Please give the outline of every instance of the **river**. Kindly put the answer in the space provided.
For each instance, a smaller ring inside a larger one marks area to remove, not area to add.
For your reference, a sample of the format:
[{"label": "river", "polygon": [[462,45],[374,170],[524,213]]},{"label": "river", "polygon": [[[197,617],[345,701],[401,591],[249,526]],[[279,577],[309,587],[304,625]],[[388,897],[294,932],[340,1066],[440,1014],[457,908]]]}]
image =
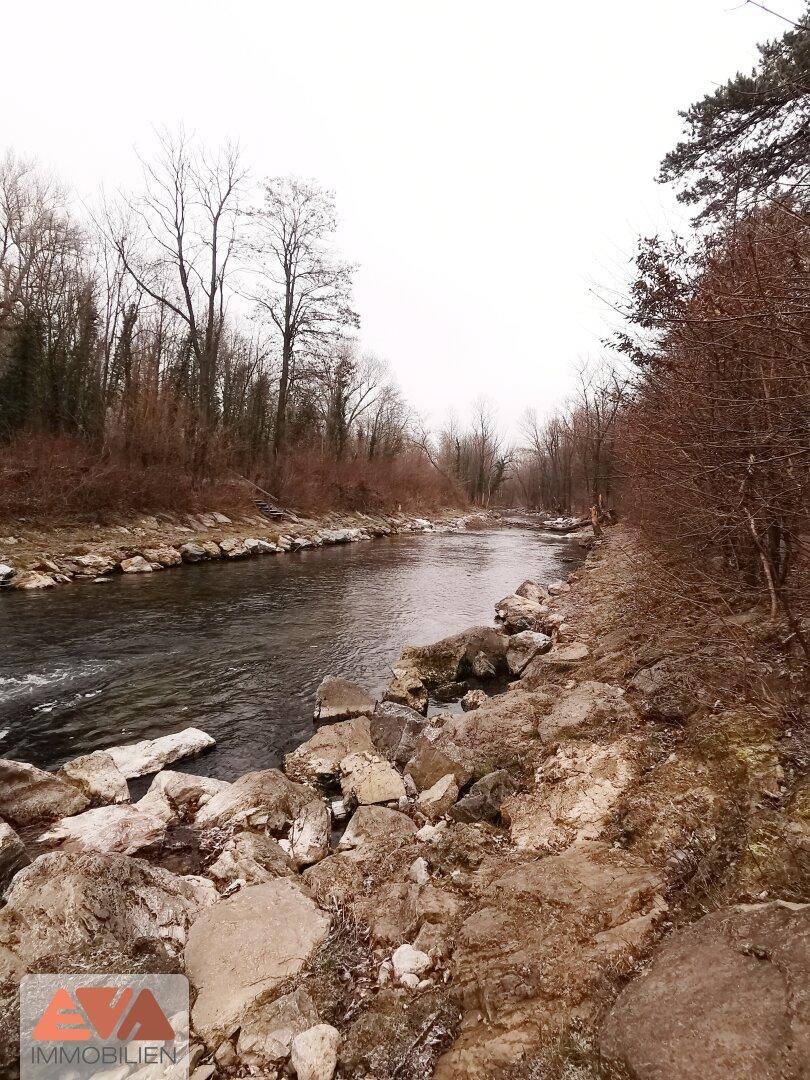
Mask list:
[{"label": "river", "polygon": [[390,679],[390,666],[408,643],[426,643],[476,624],[492,624],[494,603],[530,576],[548,582],[564,577],[570,567],[562,559],[577,552],[568,541],[526,530],[505,529],[459,533],[410,535],[223,564],[215,563],[145,575],[118,576],[103,584],[85,583],[36,593],[8,592],[0,596],[0,733],[0,755],[49,768],[82,753],[165,734],[190,725],[200,726],[217,740],[216,750],[181,768],[230,780],[245,772],[279,764],[282,754],[311,736],[315,689],[324,676],[342,674],[380,692]]}]

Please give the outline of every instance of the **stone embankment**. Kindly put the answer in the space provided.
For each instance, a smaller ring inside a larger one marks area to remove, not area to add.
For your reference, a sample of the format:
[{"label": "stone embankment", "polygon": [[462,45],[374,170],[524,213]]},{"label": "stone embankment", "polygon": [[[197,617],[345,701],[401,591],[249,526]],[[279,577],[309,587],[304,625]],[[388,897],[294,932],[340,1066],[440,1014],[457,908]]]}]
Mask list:
[{"label": "stone embankment", "polygon": [[445,511],[429,519],[399,515],[334,514],[312,520],[292,515],[280,522],[255,514],[230,516],[217,512],[179,515],[159,514],[112,526],[74,526],[61,529],[40,529],[29,525],[8,535],[0,536],[0,589],[38,590],[72,582],[106,582],[115,574],[143,574],[215,560],[235,560],[357,542],[404,533],[442,531],[465,528],[468,522],[485,520],[486,514],[462,515],[455,511]]},{"label": "stone embankment", "polygon": [[[790,751],[794,733],[762,709],[746,712],[724,666],[725,691],[710,682],[725,624],[715,622],[704,668],[685,662],[702,627],[657,623],[637,584],[642,558],[631,538],[614,530],[567,583],[526,581],[496,605],[498,623],[404,651],[382,702],[344,678],[325,679],[316,698],[316,735],[285,757],[284,768],[253,772],[230,784],[164,767],[207,748],[205,733],[191,729],[155,741],[91,754],[48,774],[23,763],[0,763],[0,1057],[0,1070],[14,1068],[18,981],[27,970],[185,971],[193,994],[190,1064],[192,1076],[476,1080],[614,1076],[646,1080],[800,1080],[810,1059],[810,907],[806,901],[810,790]],[[756,644],[760,612],[735,616],[732,632]],[[126,779],[156,772],[148,792],[133,804]],[[462,701],[462,710],[427,716],[429,701]]]}]

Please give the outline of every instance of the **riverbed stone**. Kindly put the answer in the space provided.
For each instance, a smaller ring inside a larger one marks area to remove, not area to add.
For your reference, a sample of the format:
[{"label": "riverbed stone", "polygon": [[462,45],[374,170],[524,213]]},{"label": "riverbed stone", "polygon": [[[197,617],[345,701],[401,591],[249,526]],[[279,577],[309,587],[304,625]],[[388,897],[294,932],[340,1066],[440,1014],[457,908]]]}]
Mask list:
[{"label": "riverbed stone", "polygon": [[494,823],[499,820],[502,804],[505,798],[515,790],[515,782],[506,770],[500,769],[488,774],[472,785],[469,791],[450,808],[449,814],[455,821],[466,822],[486,821]]},{"label": "riverbed stone", "polygon": [[219,540],[219,548],[226,558],[231,559],[239,559],[246,558],[250,555],[250,551],[241,539],[233,536],[229,536]]},{"label": "riverbed stone", "polygon": [[515,595],[529,600],[542,605],[547,601],[550,594],[546,587],[534,580],[526,579],[515,591]]},{"label": "riverbed stone", "polygon": [[393,677],[384,694],[384,701],[405,706],[419,713],[423,714],[427,712],[429,700],[428,690],[416,672],[404,667],[397,666],[393,670]]},{"label": "riverbed stone", "polygon": [[182,562],[182,555],[176,548],[169,546],[146,549],[142,552],[145,559],[152,564],[156,564],[165,568],[177,566]]},{"label": "riverbed stone", "polygon": [[292,822],[287,842],[291,859],[298,869],[302,869],[319,861],[329,854],[330,845],[331,819],[329,810],[325,802],[319,799],[314,799],[303,806]]},{"label": "riverbed stone", "polygon": [[524,677],[528,676],[541,675],[549,669],[564,670],[576,668],[590,656],[590,648],[583,642],[575,642],[557,644],[547,652],[536,656],[524,670]]},{"label": "riverbed stone", "polygon": [[189,727],[178,732],[150,740],[108,748],[107,752],[113,759],[118,768],[126,778],[132,778],[159,771],[164,766],[185,757],[194,757],[215,746],[215,740],[209,735],[197,728]]},{"label": "riverbed stone", "polygon": [[[492,627],[474,627],[428,645],[406,647],[395,667],[413,672],[430,691],[442,686],[462,681],[473,673],[479,678],[489,677],[504,669],[508,638],[500,631]],[[477,661],[478,668],[474,670]]]},{"label": "riverbed stone", "polygon": [[184,562],[191,563],[195,563],[205,561],[211,557],[202,544],[194,541],[190,541],[182,545],[180,549],[181,556]]},{"label": "riverbed stone", "polygon": [[60,769],[57,775],[74,786],[87,797],[91,807],[113,804],[128,803],[131,799],[126,779],[117,766],[112,756],[105,751],[97,751],[70,760]]},{"label": "riverbed stone", "polygon": [[289,1057],[294,1037],[317,1024],[319,1018],[315,1004],[306,989],[300,987],[294,991],[271,1000],[259,1000],[253,1003],[243,1018],[237,1044],[237,1052],[240,1064],[248,1069],[259,1071],[271,1066],[281,1066]]},{"label": "riverbed stone", "polygon": [[293,782],[277,768],[248,773],[237,779],[226,789],[214,795],[197,813],[195,823],[196,828],[249,828],[265,831],[279,836],[285,833],[308,804],[315,802],[322,805],[320,797],[309,787]]},{"label": "riverbed stone", "polygon": [[46,832],[38,838],[40,843],[52,845],[63,845],[71,850],[82,852],[94,851],[102,854],[112,852],[133,855],[143,850],[160,846],[165,838],[166,823],[128,804],[101,806],[58,821]]},{"label": "riverbed stone", "polygon": [[30,862],[25,846],[19,836],[7,823],[0,821],[0,898],[1,898],[17,873]]},{"label": "riverbed stone", "polygon": [[756,905],[740,905],[716,911],[674,935],[657,950],[648,969],[623,990],[602,1028],[600,1048],[607,1065],[623,1067],[631,1080],[725,1080],[744,1076],[749,1080],[770,1080],[774,1077],[800,1080],[810,1061],[810,1007],[807,990],[810,985],[810,906],[778,902]]},{"label": "riverbed stone", "polygon": [[374,858],[376,853],[401,846],[413,840],[417,830],[417,826],[410,817],[388,807],[367,805],[359,807],[351,819],[339,843],[339,850],[349,853],[351,858],[361,861],[370,858]]},{"label": "riverbed stone", "polygon": [[433,785],[419,794],[417,801],[417,809],[431,821],[435,821],[444,816],[458,799],[459,789],[452,771],[443,776]]},{"label": "riverbed stone", "polygon": [[89,807],[89,799],[77,788],[52,773],[41,770],[32,765],[7,759],[0,759],[0,818],[17,827],[35,824],[78,813]]},{"label": "riverbed stone", "polygon": [[255,833],[242,832],[228,840],[216,860],[208,869],[207,874],[221,888],[232,888],[238,883],[242,885],[255,885],[281,877],[291,877],[295,875],[295,868],[290,857],[275,839]]},{"label": "riverbed stone", "polygon": [[536,631],[527,630],[513,635],[510,639],[507,655],[507,663],[511,674],[518,677],[535,656],[548,651],[552,646],[552,640],[550,636]]},{"label": "riverbed stone", "polygon": [[250,886],[202,911],[190,928],[184,956],[186,972],[197,994],[192,1013],[193,1028],[210,1047],[235,1031],[245,1010],[262,994],[269,992],[298,973],[328,934],[330,923],[328,916],[290,879],[280,878],[264,884]]},{"label": "riverbed stone", "polygon": [[324,679],[316,691],[315,719],[321,722],[342,721],[373,714],[376,703],[376,699],[360,686],[341,677],[329,677]]},{"label": "riverbed stone", "polygon": [[373,753],[363,752],[349,755],[340,762],[341,788],[346,802],[364,805],[397,801],[406,795],[405,787],[402,777],[390,764],[387,760]]},{"label": "riverbed stone", "polygon": [[417,742],[414,754],[405,768],[406,775],[410,776],[420,792],[432,787],[439,780],[448,774],[452,774],[458,787],[462,788],[472,776],[472,767],[468,764],[464,751],[456,744],[445,739],[440,747],[430,739],[423,735]]},{"label": "riverbed stone", "polygon": [[513,594],[504,598],[496,604],[495,608],[497,617],[503,622],[505,628],[510,634],[533,629],[548,609],[543,605],[526,597]]},{"label": "riverbed stone", "polygon": [[126,574],[147,573],[154,571],[152,565],[142,555],[136,555],[131,557],[123,559],[119,565],[122,572]]},{"label": "riverbed stone", "polygon": [[53,587],[56,583],[54,576],[35,570],[28,571],[18,571],[10,580],[10,586],[15,589],[22,590],[35,590]]},{"label": "riverbed stone", "polygon": [[321,783],[339,775],[341,761],[350,754],[375,751],[375,745],[371,738],[369,718],[364,715],[353,719],[323,726],[307,741],[285,756],[284,763],[285,772],[293,780],[309,783]]},{"label": "riverbed stone", "polygon": [[332,1080],[337,1066],[338,1052],[341,1037],[337,1029],[328,1024],[317,1024],[293,1038],[291,1050],[291,1062],[298,1080]]},{"label": "riverbed stone", "polygon": [[181,822],[190,823],[194,821],[199,810],[208,803],[213,796],[231,789],[231,783],[213,778],[164,769],[156,774],[147,792],[135,805],[141,811],[159,818],[167,823]]}]

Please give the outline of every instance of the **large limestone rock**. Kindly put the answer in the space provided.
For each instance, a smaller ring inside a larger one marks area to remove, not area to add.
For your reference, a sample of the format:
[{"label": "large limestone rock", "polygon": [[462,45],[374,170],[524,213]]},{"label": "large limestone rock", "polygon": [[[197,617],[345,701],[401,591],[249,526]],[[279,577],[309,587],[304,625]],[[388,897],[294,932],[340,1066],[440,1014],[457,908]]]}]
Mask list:
[{"label": "large limestone rock", "polygon": [[542,676],[550,670],[558,670],[563,671],[576,668],[589,657],[590,651],[587,645],[581,642],[562,643],[558,642],[551,650],[535,657],[533,661],[524,669],[524,677],[531,676]]},{"label": "large limestone rock", "polygon": [[510,837],[517,848],[547,853],[563,850],[572,843],[599,838],[619,799],[639,774],[629,741],[623,740],[604,745],[578,742],[562,745],[538,770],[535,786],[531,793],[507,798],[502,808],[503,819],[510,825]]},{"label": "large limestone rock", "polygon": [[501,769],[492,771],[472,785],[467,794],[450,809],[450,816],[456,821],[469,823],[480,821],[497,822],[500,816],[503,800],[515,790],[515,782],[506,770]]},{"label": "large limestone rock", "polygon": [[548,600],[550,594],[547,588],[539,583],[530,579],[526,579],[515,591],[515,595],[532,601],[542,605]]},{"label": "large limestone rock", "polygon": [[107,752],[123,775],[128,779],[156,772],[165,766],[185,757],[194,757],[215,746],[215,740],[209,735],[197,728],[189,727],[181,731],[154,739],[109,748]]},{"label": "large limestone rock", "polygon": [[601,1051],[608,1064],[622,1066],[633,1080],[774,1080],[798,1080],[807,1076],[810,1049],[810,906],[776,902],[752,906],[734,906],[713,913],[674,935],[658,949],[649,968],[623,990],[602,1029]]},{"label": "large limestone rock", "polygon": [[301,869],[319,861],[329,855],[330,845],[331,817],[327,805],[319,798],[306,803],[292,822],[287,842],[291,859],[297,868]]},{"label": "large limestone rock", "polygon": [[511,634],[535,628],[544,615],[548,613],[548,608],[536,601],[513,593],[497,603],[495,608],[497,617],[502,621],[506,630]]},{"label": "large limestone rock", "polygon": [[231,786],[227,781],[169,770],[161,770],[154,778],[147,793],[135,804],[137,809],[154,817],[159,818],[167,824],[179,821],[189,823],[194,821],[198,811],[210,801],[213,796],[229,790]]},{"label": "large limestone rock", "polygon": [[143,850],[160,846],[165,838],[166,826],[165,822],[130,805],[110,805],[88,810],[83,813],[62,819],[39,838],[39,842],[51,845],[64,845],[73,851],[106,853],[113,852],[131,855]]},{"label": "large limestone rock", "polygon": [[347,755],[375,751],[375,746],[371,738],[369,718],[365,715],[346,721],[327,725],[318,729],[310,739],[285,756],[284,767],[287,774],[291,779],[306,783],[322,783],[339,775],[341,762]]},{"label": "large limestone rock", "polygon": [[535,631],[528,630],[515,634],[510,639],[506,657],[509,670],[512,675],[519,676],[534,657],[549,650],[552,645],[552,639],[548,635]]},{"label": "large limestone rock", "polygon": [[405,787],[402,776],[383,758],[371,752],[350,754],[340,762],[341,780],[341,788],[347,803],[365,805],[397,801],[406,795]]},{"label": "large limestone rock", "polygon": [[267,883],[248,887],[202,912],[191,927],[185,952],[186,972],[197,994],[192,1014],[192,1026],[208,1045],[216,1045],[235,1031],[244,1012],[259,995],[267,993],[298,973],[329,933],[330,919],[292,880],[280,878]]},{"label": "large limestone rock", "polygon": [[244,1017],[238,1039],[237,1052],[240,1063],[252,1070],[259,1071],[284,1064],[290,1054],[294,1038],[318,1023],[318,1014],[313,1000],[304,988],[299,988],[293,992],[270,1000],[254,1002]]},{"label": "large limestone rock", "polygon": [[126,803],[130,801],[130,794],[126,779],[117,766],[112,756],[104,751],[98,751],[71,760],[60,769],[57,775],[74,786],[86,796],[91,806],[95,807],[104,805]]},{"label": "large limestone rock", "polygon": [[56,583],[54,577],[49,574],[34,570],[28,571],[18,571],[10,580],[10,586],[15,589],[22,590],[35,590],[53,587]]},{"label": "large limestone rock", "polygon": [[17,873],[30,862],[25,847],[20,838],[12,828],[4,822],[0,822],[0,898],[6,890]]},{"label": "large limestone rock", "polygon": [[412,756],[418,739],[428,722],[418,711],[401,704],[384,701],[378,705],[369,722],[370,737],[374,748],[391,762],[401,768],[405,766]]},{"label": "large limestone rock", "polygon": [[144,558],[149,562],[161,566],[165,568],[177,566],[182,562],[182,557],[181,552],[170,546],[149,549],[144,549],[143,554]]},{"label": "large limestone rock", "polygon": [[216,860],[208,869],[207,874],[221,888],[231,888],[237,885],[254,885],[270,881],[278,877],[293,877],[296,871],[290,857],[276,840],[270,837],[252,833],[242,832],[228,840]]},{"label": "large limestone rock", "polygon": [[195,826],[206,828],[250,828],[278,835],[284,834],[309,803],[322,801],[312,789],[292,781],[276,768],[246,774],[214,796],[196,813]]},{"label": "large limestone rock", "polygon": [[405,772],[413,781],[418,791],[423,791],[431,787],[445,775],[452,774],[458,787],[462,788],[471,778],[473,770],[464,751],[458,744],[445,740],[440,745],[423,735],[417,742],[414,754],[406,766]]},{"label": "large limestone rock", "polygon": [[483,1080],[506,1074],[523,1055],[533,1061],[542,1042],[554,1044],[570,1021],[572,1005],[582,1020],[597,1016],[606,971],[624,970],[650,939],[654,920],[661,911],[660,879],[644,862],[605,844],[582,843],[561,854],[539,859],[487,858],[479,871],[480,886],[474,881],[473,909],[456,934],[452,963],[453,985],[464,1012],[460,1037],[438,1062],[435,1080],[456,1080],[461,1077]]},{"label": "large limestone rock", "polygon": [[544,742],[554,742],[562,735],[569,732],[633,721],[635,714],[625,699],[623,688],[594,681],[586,681],[569,691],[565,692],[556,699],[548,715],[540,722],[539,733]]},{"label": "large limestone rock", "polygon": [[361,861],[373,858],[378,854],[386,850],[391,850],[412,841],[417,831],[417,826],[409,817],[397,811],[381,806],[360,806],[351,819],[339,843],[339,849],[350,854],[353,859]]},{"label": "large limestone rock", "polygon": [[123,559],[120,563],[120,568],[123,573],[127,574],[152,572],[153,568],[151,564],[143,556],[137,555],[132,557]]},{"label": "large limestone rock", "polygon": [[419,713],[423,714],[427,712],[429,697],[428,689],[419,677],[416,672],[404,667],[397,666],[393,669],[394,675],[385,692],[384,701],[407,707]]},{"label": "large limestone rock", "polygon": [[[468,630],[425,646],[407,646],[395,667],[412,672],[429,689],[434,689],[445,684],[457,682],[473,674],[486,678],[485,672],[490,671],[494,674],[505,670],[505,661],[508,639],[503,633],[491,627],[474,627]],[[474,671],[476,660],[480,665],[482,657],[487,665]]]},{"label": "large limestone rock", "polygon": [[78,813],[89,806],[89,799],[80,791],[54,774],[39,769],[32,765],[0,758],[0,817],[17,828]]},{"label": "large limestone rock", "polygon": [[447,813],[456,801],[460,792],[453,773],[448,773],[437,781],[433,786],[421,792],[417,800],[417,806],[420,812],[431,821],[436,821]]},{"label": "large limestone rock", "polygon": [[356,717],[371,715],[374,711],[376,699],[358,685],[339,677],[326,677],[316,691],[315,719],[322,722],[348,720]]}]

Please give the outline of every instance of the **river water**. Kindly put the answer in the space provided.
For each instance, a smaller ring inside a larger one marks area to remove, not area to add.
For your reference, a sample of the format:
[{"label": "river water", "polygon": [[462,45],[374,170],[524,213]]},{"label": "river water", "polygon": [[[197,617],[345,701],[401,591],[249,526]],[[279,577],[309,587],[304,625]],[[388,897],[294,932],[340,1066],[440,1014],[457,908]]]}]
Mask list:
[{"label": "river water", "polygon": [[214,563],[144,575],[118,576],[103,584],[86,583],[40,592],[7,592],[0,596],[0,733],[0,755],[50,768],[81,753],[164,734],[195,724],[217,739],[217,748],[202,758],[177,767],[226,779],[278,764],[282,754],[311,736],[315,689],[324,676],[342,674],[380,692],[390,679],[390,666],[406,644],[429,642],[474,625],[493,623],[493,604],[529,577],[548,582],[564,577],[570,567],[561,560],[574,554],[568,541],[530,531],[508,529],[437,535],[409,535],[231,563]]}]

